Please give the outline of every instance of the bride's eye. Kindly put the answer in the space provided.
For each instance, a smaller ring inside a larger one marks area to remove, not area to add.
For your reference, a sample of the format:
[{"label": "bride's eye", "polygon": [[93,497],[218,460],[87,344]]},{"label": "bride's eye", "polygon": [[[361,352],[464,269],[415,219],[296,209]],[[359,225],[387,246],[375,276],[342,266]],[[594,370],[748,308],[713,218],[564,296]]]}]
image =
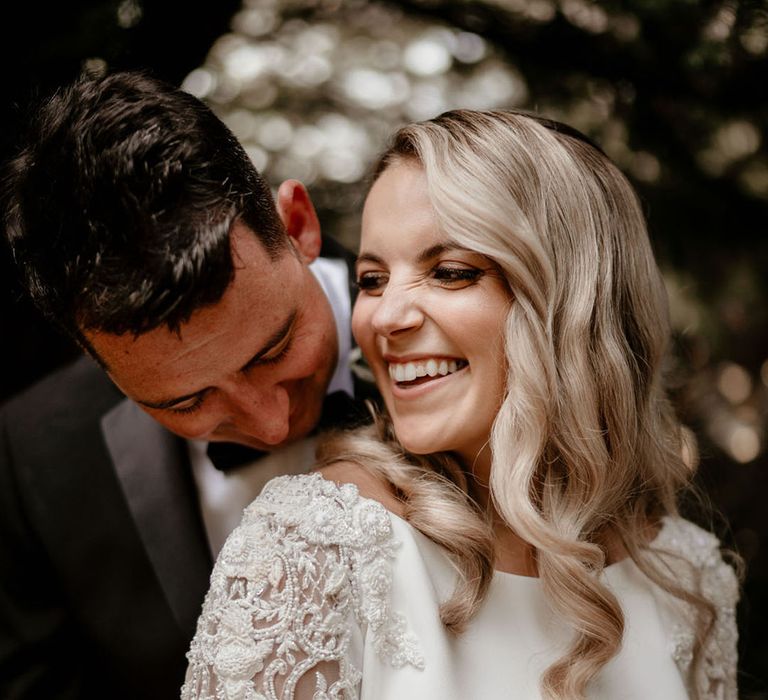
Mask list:
[{"label": "bride's eye", "polygon": [[372,272],[364,272],[359,275],[356,284],[361,291],[371,294],[381,293],[386,285],[389,275],[382,272]]},{"label": "bride's eye", "polygon": [[434,279],[439,282],[442,286],[453,287],[463,287],[475,282],[482,276],[483,270],[475,268],[453,266],[451,265],[439,265],[433,269],[432,274]]}]

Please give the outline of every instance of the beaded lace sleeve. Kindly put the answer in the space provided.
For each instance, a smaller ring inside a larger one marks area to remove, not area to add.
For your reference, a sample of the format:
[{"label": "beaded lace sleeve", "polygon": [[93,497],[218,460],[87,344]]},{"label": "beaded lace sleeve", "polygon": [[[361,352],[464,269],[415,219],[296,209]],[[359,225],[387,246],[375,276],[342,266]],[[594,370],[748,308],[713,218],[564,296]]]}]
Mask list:
[{"label": "beaded lace sleeve", "polygon": [[718,538],[690,522],[679,518],[668,518],[653,548],[674,554],[677,558],[667,558],[668,563],[686,586],[696,589],[715,605],[716,615],[714,626],[704,644],[701,661],[692,672],[691,666],[693,658],[695,613],[689,605],[678,607],[680,613],[670,618],[671,653],[682,674],[695,687],[699,700],[737,700],[737,645],[736,606],[739,595],[738,581],[733,568],[722,559]]},{"label": "beaded lace sleeve", "polygon": [[375,651],[395,668],[408,664],[421,668],[424,663],[415,637],[407,631],[404,618],[390,609],[391,563],[395,550],[389,515],[379,503],[361,498],[353,485],[338,486],[317,474],[274,478],[245,512],[240,526],[230,535],[215,565],[194,640],[187,655],[189,663],[181,700],[324,700],[358,698],[361,672],[349,653],[354,632],[371,635]]}]

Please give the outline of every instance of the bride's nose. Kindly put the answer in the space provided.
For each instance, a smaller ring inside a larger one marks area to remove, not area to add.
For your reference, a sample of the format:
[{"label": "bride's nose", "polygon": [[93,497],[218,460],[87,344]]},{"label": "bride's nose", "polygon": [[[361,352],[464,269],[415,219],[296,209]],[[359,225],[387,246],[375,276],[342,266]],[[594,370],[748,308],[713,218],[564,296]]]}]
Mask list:
[{"label": "bride's nose", "polygon": [[390,336],[419,328],[423,323],[424,315],[418,299],[419,289],[409,289],[390,285],[381,296],[375,312],[372,317],[372,325],[375,332],[382,336]]}]

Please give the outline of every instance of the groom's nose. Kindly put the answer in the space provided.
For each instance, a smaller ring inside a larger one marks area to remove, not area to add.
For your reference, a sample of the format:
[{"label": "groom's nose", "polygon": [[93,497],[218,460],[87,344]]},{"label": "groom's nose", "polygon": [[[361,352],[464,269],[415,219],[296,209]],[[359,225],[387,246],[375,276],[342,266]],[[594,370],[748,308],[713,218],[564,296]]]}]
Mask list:
[{"label": "groom's nose", "polygon": [[290,399],[287,391],[281,384],[263,385],[255,385],[244,379],[228,397],[232,422],[241,433],[251,436],[268,445],[277,445],[287,438],[290,427]]}]

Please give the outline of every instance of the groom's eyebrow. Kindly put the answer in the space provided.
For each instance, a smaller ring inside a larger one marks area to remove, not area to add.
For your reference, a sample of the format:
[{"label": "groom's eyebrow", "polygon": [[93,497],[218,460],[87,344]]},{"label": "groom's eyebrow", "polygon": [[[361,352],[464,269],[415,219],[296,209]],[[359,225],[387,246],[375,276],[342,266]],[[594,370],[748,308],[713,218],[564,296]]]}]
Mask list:
[{"label": "groom's eyebrow", "polygon": [[[272,350],[276,346],[282,342],[291,330],[298,314],[297,310],[294,309],[286,320],[281,326],[247,362],[240,368],[239,372],[245,372],[258,364],[260,360]],[[178,404],[186,402],[201,396],[214,388],[209,386],[182,396],[156,401],[152,401],[136,400],[136,402],[146,407],[154,409],[168,409],[173,407]]]}]

